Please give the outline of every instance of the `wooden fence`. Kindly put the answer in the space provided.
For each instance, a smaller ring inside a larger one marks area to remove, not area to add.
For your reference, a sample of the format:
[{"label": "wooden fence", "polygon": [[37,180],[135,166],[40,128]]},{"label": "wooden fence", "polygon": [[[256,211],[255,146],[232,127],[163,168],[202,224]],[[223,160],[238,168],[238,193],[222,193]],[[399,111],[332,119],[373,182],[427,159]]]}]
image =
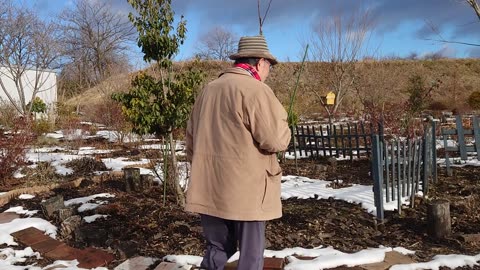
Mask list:
[{"label": "wooden fence", "polygon": [[437,182],[436,164],[435,133],[435,121],[429,121],[430,124],[425,126],[425,131],[423,137],[406,140],[402,140],[398,139],[389,141],[383,140],[377,135],[373,135],[372,158],[372,175],[374,182],[374,199],[377,212],[377,217],[380,221],[384,219],[384,202],[397,201],[397,208],[399,213],[401,213],[402,205],[402,198],[410,198],[410,206],[414,208],[414,196],[421,190],[425,196],[428,192],[429,182]]},{"label": "wooden fence", "polygon": [[[459,154],[461,160],[467,160],[468,156],[468,153],[473,153],[472,154],[476,152],[477,160],[480,160],[480,129],[478,116],[473,116],[469,118],[463,118],[459,115],[456,115],[455,120],[455,128],[441,128],[441,135],[443,138],[444,143],[445,157],[446,169],[447,175],[451,176],[452,174],[450,156],[455,154]],[[448,140],[453,140],[455,143],[455,145],[450,145]],[[464,123],[465,121],[468,128],[464,128]]]},{"label": "wooden fence", "polygon": [[359,158],[363,156],[371,157],[372,134],[379,134],[383,139],[383,127],[380,123],[377,127],[371,123],[357,122],[337,125],[303,126],[297,126],[291,130],[294,138],[288,150],[289,155],[297,153],[301,157],[305,157],[309,156],[315,158],[322,157],[348,157],[351,161],[355,157]]}]

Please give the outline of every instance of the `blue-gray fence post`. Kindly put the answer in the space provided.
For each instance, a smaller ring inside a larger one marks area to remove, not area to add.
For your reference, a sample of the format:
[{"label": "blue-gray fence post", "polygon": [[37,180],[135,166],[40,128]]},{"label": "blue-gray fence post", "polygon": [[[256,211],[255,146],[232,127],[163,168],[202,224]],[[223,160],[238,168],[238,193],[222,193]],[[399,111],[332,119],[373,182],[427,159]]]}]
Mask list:
[{"label": "blue-gray fence post", "polygon": [[431,155],[432,130],[428,125],[426,126],[425,127],[424,138],[422,162],[423,162],[422,185],[422,190],[425,196],[426,195],[428,194],[429,182],[429,178],[431,174],[430,165],[431,167],[430,159]]},{"label": "blue-gray fence post", "polygon": [[475,144],[475,150],[477,153],[477,160],[479,160],[480,162],[480,130],[479,121],[477,116],[473,116],[473,129]]},{"label": "blue-gray fence post", "polygon": [[399,139],[397,139],[396,141],[397,153],[396,151],[397,169],[397,175],[398,173],[397,180],[397,201],[398,213],[401,214],[402,198],[401,190],[402,188],[401,165],[401,154],[400,156],[401,150],[401,144]]},{"label": "blue-gray fence post", "polygon": [[450,161],[448,152],[449,152],[447,148],[448,148],[448,136],[446,130],[442,128],[442,133],[444,144],[445,154],[445,158],[446,172],[447,176],[452,176],[452,170],[450,165]]},{"label": "blue-gray fence post", "polygon": [[431,164],[432,166],[433,182],[436,183],[438,182],[437,173],[437,158],[436,139],[437,141],[436,134],[436,123],[432,118],[432,123],[431,121],[432,127],[432,143],[432,162]]},{"label": "blue-gray fence post", "polygon": [[372,150],[372,173],[374,181],[374,202],[376,209],[377,219],[383,221],[384,217],[383,200],[383,172],[382,157],[380,149],[381,145],[378,135],[373,135]]},{"label": "blue-gray fence post", "polygon": [[457,115],[456,118],[456,126],[457,130],[458,144],[460,152],[461,160],[467,160],[467,154],[465,138],[465,132],[463,128],[463,124],[461,115]]}]

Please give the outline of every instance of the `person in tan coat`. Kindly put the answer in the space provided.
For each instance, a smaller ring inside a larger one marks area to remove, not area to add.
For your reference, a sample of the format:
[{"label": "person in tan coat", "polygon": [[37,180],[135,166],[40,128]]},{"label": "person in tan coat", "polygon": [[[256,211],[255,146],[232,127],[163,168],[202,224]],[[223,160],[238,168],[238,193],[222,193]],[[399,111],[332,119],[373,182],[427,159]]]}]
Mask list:
[{"label": "person in tan coat", "polygon": [[187,158],[191,163],[191,174],[186,193],[186,211],[200,214],[203,231],[207,244],[201,267],[207,269],[223,269],[227,261],[239,248],[240,255],[237,270],[255,270],[263,269],[263,254],[265,246],[265,221],[281,217],[282,209],[280,197],[282,171],[278,162],[276,153],[285,150],[288,146],[291,136],[287,121],[287,113],[270,88],[264,82],[273,66],[278,62],[268,49],[264,36],[254,36],[240,38],[237,53],[229,57],[235,61],[234,66],[223,71],[217,79],[209,83],[197,96],[187,127],[186,141]]}]

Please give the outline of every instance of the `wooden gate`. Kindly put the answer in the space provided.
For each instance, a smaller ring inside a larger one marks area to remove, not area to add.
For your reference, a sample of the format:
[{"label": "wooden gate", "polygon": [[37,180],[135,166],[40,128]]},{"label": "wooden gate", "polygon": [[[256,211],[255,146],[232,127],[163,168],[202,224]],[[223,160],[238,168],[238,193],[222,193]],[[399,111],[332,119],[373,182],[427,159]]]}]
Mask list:
[{"label": "wooden gate", "polygon": [[437,182],[437,175],[436,171],[435,128],[435,122],[431,121],[425,128],[424,136],[407,140],[398,139],[389,141],[383,140],[377,135],[373,135],[372,154],[372,175],[374,182],[374,199],[377,212],[377,217],[380,221],[384,219],[384,202],[397,201],[397,207],[400,214],[402,207],[402,198],[410,198],[411,207],[414,207],[414,197],[421,190],[425,196],[428,193],[429,181]]}]

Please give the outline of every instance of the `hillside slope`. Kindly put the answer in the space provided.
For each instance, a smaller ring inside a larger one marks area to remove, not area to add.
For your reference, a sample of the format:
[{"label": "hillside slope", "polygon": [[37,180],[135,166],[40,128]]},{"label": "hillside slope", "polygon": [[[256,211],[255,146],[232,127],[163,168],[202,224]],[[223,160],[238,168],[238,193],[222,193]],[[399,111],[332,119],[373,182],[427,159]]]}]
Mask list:
[{"label": "hillside slope", "polygon": [[[410,77],[417,75],[423,79],[427,88],[435,83],[439,86],[432,91],[430,103],[436,103],[436,106],[451,110],[466,110],[466,100],[473,91],[480,90],[480,59],[443,59],[441,60],[420,60],[364,61],[356,63],[355,88],[350,91],[343,102],[340,111],[352,114],[359,114],[364,107],[360,101],[385,104],[398,104],[406,101],[408,97],[407,92]],[[323,111],[314,92],[323,95],[331,90],[331,67],[329,63],[307,62],[303,73],[301,74],[296,109],[299,115],[307,117]],[[115,75],[93,88],[88,90],[82,94],[67,101],[69,105],[80,106],[80,110],[104,102],[104,98],[109,98],[112,92],[127,91],[131,79],[136,73]],[[287,105],[289,101],[289,95],[294,87],[300,63],[287,62],[278,64],[272,72],[266,82],[274,91],[283,104]],[[229,67],[232,63],[215,61],[204,61],[202,62],[183,62],[175,63],[174,73],[192,67],[203,70],[207,75],[205,83],[217,77],[224,68]],[[151,68],[145,71],[155,73]]]}]

